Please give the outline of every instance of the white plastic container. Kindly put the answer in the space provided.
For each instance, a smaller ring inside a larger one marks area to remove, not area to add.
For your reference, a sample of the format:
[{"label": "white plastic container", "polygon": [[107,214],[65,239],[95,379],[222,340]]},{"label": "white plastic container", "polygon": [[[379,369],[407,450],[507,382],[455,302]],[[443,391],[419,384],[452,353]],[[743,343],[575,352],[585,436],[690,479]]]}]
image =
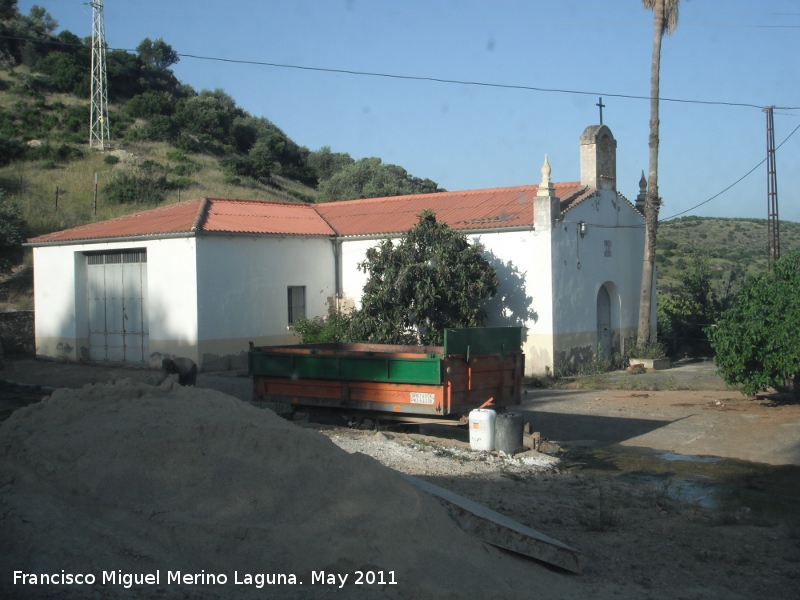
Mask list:
[{"label": "white plastic container", "polygon": [[470,445],[472,450],[483,451],[490,451],[494,449],[496,411],[489,409],[474,409],[469,414],[469,419]]}]

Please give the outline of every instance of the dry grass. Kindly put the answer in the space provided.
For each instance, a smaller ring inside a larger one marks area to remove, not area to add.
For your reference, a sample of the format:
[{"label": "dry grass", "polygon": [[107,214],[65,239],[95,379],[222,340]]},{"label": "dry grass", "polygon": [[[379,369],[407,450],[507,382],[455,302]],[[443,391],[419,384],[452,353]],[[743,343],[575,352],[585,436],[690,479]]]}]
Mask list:
[{"label": "dry grass", "polygon": [[[129,162],[123,161],[115,165],[106,164],[103,160],[106,154],[84,146],[85,158],[46,170],[37,162],[19,162],[0,169],[0,188],[7,190],[7,197],[17,202],[34,235],[60,230],[148,209],[151,205],[123,205],[106,203],[102,190],[118,170],[128,168]],[[311,198],[316,197],[316,190],[277,176],[273,177],[276,188],[258,182],[243,180],[242,185],[227,183],[217,158],[204,155],[186,155],[201,168],[190,176],[192,183],[187,189],[168,191],[164,205],[201,197],[216,197],[298,202],[298,195]],[[139,159],[153,161],[166,167],[175,167],[177,163],[167,158],[167,152],[174,149],[166,143],[137,142],[132,144],[113,144],[115,149],[121,149]],[[98,176],[98,198],[96,216],[93,207],[95,172]],[[58,206],[56,210],[56,186],[59,191]]]}]

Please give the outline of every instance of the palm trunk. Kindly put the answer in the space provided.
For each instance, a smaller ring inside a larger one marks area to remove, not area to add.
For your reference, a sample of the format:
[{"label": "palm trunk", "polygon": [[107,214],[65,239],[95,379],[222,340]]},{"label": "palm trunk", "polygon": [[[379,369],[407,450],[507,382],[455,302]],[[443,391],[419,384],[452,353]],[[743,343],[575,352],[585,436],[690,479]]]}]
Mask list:
[{"label": "palm trunk", "polygon": [[653,292],[653,277],[655,269],[657,227],[660,202],[658,194],[659,104],[659,79],[661,46],[664,30],[664,0],[658,0],[654,5],[654,36],[651,69],[651,105],[649,147],[649,174],[648,189],[645,202],[645,242],[640,301],[638,333],[638,344],[646,344],[650,342],[650,322]]}]

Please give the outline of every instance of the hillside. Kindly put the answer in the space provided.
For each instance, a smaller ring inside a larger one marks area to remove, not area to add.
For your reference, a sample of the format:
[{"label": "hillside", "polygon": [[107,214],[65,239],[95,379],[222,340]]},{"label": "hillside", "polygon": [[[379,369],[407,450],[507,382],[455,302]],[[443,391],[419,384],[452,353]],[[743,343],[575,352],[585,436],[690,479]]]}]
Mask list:
[{"label": "hillside", "polygon": [[[46,10],[35,5],[27,16],[18,12],[16,0],[0,1],[0,191],[16,206],[27,225],[26,235],[35,235],[116,216],[191,197],[210,196],[305,202],[321,202],[380,196],[441,191],[435,181],[412,176],[403,167],[384,163],[377,156],[355,160],[348,154],[323,147],[314,151],[297,143],[267,118],[249,114],[221,89],[197,91],[177,79],[170,69],[180,58],[166,41],[143,39],[135,53],[110,49],[107,55],[111,147],[103,153],[88,147],[91,40],[58,29],[58,23]],[[94,207],[95,173],[97,177],[97,203]]]},{"label": "hillside", "polygon": [[[694,256],[704,256],[708,258],[712,279],[720,280],[735,266],[743,268],[748,275],[767,270],[767,221],[763,219],[698,217],[690,216],[661,223],[658,230],[657,251],[658,283],[660,292],[669,293],[678,283],[677,277],[688,265]],[[781,249],[785,252],[793,248],[800,248],[800,223],[781,221],[780,226]]]}]

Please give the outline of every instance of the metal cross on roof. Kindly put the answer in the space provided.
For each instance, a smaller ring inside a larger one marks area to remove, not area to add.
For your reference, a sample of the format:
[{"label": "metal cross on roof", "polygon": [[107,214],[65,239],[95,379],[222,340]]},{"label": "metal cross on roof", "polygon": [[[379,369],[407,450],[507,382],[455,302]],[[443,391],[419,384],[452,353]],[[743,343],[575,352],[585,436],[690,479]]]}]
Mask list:
[{"label": "metal cross on roof", "polygon": [[600,123],[602,126],[603,122],[603,109],[605,106],[602,102],[602,97],[599,97],[599,102],[595,105],[599,107],[600,115]]}]

